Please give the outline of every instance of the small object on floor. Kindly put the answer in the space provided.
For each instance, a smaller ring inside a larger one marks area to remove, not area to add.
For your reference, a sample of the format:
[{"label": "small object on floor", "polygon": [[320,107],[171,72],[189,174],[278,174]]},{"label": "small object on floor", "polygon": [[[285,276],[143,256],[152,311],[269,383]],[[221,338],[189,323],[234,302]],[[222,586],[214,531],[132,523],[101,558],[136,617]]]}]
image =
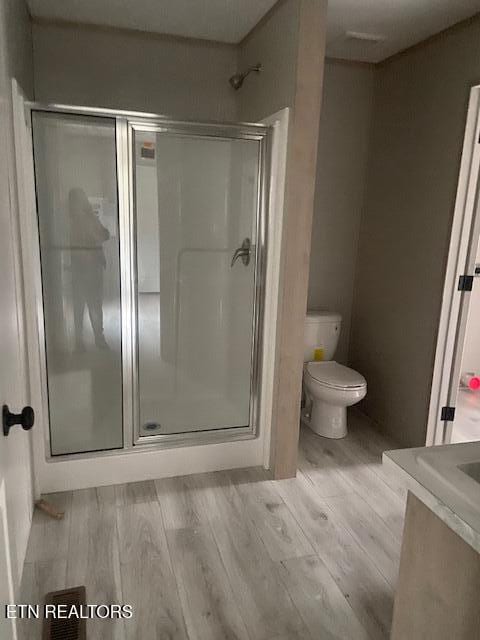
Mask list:
[{"label": "small object on floor", "polygon": [[60,511],[53,505],[45,500],[41,499],[35,502],[36,507],[51,517],[55,519],[60,520],[64,518],[64,512]]},{"label": "small object on floor", "polygon": [[[43,640],[82,640],[86,640],[86,622],[85,618],[70,617],[68,618],[57,618],[52,616],[44,619],[43,626]],[[45,596],[45,605],[65,606],[69,609],[74,605],[78,611],[86,604],[86,590],[85,586],[76,587],[64,590],[51,592]]]},{"label": "small object on floor", "polygon": [[471,390],[476,390],[480,389],[480,378],[473,372],[466,372],[462,374],[460,384],[463,387],[468,388]]}]

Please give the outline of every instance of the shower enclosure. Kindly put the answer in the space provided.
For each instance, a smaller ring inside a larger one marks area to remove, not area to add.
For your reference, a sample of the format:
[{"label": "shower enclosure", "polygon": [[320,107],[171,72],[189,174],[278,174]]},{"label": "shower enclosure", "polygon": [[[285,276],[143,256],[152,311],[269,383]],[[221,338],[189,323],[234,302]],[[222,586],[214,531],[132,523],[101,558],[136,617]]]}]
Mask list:
[{"label": "shower enclosure", "polygon": [[44,398],[48,416],[48,443],[51,457],[132,448],[141,445],[168,446],[214,442],[255,437],[258,425],[262,324],[266,250],[268,128],[261,125],[234,125],[178,122],[150,115],[102,110],[31,105],[30,109],[32,130],[40,264],[38,276],[41,299],[38,310],[41,356],[44,367]]}]

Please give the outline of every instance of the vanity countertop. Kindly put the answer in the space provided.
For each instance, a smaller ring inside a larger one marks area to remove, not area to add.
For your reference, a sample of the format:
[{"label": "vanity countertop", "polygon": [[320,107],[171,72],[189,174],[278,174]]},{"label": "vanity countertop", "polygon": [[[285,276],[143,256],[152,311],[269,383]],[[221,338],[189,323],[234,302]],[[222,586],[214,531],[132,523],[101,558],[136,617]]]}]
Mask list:
[{"label": "vanity countertop", "polygon": [[468,544],[480,554],[480,442],[474,442],[430,447],[426,447],[388,451],[383,454],[383,465],[393,474],[436,515]]}]

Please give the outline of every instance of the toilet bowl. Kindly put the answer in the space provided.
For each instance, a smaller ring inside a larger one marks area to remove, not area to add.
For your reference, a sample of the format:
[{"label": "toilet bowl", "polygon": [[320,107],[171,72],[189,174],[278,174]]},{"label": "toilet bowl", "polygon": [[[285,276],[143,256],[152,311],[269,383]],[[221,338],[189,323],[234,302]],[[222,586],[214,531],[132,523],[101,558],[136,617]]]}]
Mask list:
[{"label": "toilet bowl", "polygon": [[344,438],[347,434],[347,407],[354,405],[365,397],[367,390],[367,384],[365,378],[357,372],[334,361],[334,357],[340,334],[342,319],[340,314],[330,311],[309,311],[306,316],[305,325],[303,389],[306,402],[302,414],[302,420],[316,433],[327,438]]},{"label": "toilet bowl", "polygon": [[303,415],[304,420],[315,433],[324,437],[338,439],[347,436],[347,407],[354,405],[365,397],[367,390],[367,384],[365,378],[357,372],[334,361],[325,362],[309,362],[304,365],[304,387],[306,398],[306,404]]}]

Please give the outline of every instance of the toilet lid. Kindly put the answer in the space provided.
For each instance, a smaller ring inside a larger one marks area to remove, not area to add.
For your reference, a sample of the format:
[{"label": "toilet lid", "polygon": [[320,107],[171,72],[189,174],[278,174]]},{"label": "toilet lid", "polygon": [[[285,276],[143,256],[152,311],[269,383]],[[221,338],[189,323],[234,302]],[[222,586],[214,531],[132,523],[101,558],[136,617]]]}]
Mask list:
[{"label": "toilet lid", "polygon": [[330,387],[342,389],[352,389],[366,386],[366,381],[364,377],[354,370],[332,361],[326,362],[309,362],[306,367],[308,374],[315,380],[320,383]]}]

